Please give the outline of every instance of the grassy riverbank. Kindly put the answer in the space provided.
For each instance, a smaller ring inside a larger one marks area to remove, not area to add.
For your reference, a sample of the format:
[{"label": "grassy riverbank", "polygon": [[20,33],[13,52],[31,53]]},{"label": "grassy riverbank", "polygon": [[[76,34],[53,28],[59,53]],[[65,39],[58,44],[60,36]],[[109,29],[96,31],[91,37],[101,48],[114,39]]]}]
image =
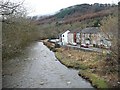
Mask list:
[{"label": "grassy riverbank", "polygon": [[97,88],[106,88],[117,87],[118,83],[117,84],[118,80],[118,74],[115,68],[115,67],[110,66],[110,61],[107,61],[106,58],[106,54],[94,52],[81,51],[65,48],[54,48],[54,44],[51,45],[49,42],[44,42],[44,44],[50,48],[55,51],[55,54],[59,61],[63,64],[69,68],[72,68],[80,70],[78,74],[89,81],[90,81],[93,86]]},{"label": "grassy riverbank", "polygon": [[99,65],[97,64],[101,63],[97,60],[94,59],[98,58],[96,56],[98,53],[80,51],[72,50],[67,50],[63,49],[61,50],[57,49],[57,52],[55,52],[56,57],[61,61],[59,62],[61,62],[68,67],[78,69],[80,69],[79,74],[81,76],[86,79],[90,81],[94,87],[101,88],[107,88],[108,86],[106,80],[98,75],[97,73],[93,73],[95,72],[95,67],[96,69],[99,68]]}]

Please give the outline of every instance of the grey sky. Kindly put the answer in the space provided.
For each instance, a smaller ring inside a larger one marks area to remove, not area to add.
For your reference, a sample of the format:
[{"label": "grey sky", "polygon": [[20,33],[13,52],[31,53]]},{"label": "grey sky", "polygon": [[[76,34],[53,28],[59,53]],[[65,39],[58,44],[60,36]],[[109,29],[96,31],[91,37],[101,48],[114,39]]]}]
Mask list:
[{"label": "grey sky", "polygon": [[[87,3],[91,4],[96,3],[104,3],[102,4],[109,3],[113,3],[117,4],[119,0],[25,0],[25,2],[24,3],[27,8],[29,12],[30,17],[31,16],[35,15],[39,15],[52,14],[63,8],[74,5],[79,4]],[[18,1],[24,1],[22,0],[17,0]],[[14,1],[16,1],[14,0],[12,0]]]}]

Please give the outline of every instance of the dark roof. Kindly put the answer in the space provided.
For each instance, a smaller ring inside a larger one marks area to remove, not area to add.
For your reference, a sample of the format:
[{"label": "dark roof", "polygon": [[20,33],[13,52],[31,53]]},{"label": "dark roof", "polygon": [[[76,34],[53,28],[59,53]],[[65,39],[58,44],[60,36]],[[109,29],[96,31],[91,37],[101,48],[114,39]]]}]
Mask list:
[{"label": "dark roof", "polygon": [[75,29],[69,32],[70,33],[74,33],[75,32],[80,33],[82,31],[80,30],[82,29],[79,28]]},{"label": "dark roof", "polygon": [[100,30],[98,27],[87,27],[89,28],[82,29],[81,33],[85,33],[88,34],[92,33],[96,34],[101,31]]}]

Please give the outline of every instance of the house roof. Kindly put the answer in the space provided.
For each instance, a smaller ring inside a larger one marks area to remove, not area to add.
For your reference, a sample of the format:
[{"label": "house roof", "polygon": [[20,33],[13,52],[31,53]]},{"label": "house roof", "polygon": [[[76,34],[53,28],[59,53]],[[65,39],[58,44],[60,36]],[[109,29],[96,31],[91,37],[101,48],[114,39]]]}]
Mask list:
[{"label": "house roof", "polygon": [[69,33],[75,33],[73,32],[82,33],[90,34],[91,33],[96,34],[100,32],[100,31],[99,27],[89,27],[87,28],[81,29],[79,28],[72,30],[71,31],[69,29],[58,34],[59,35],[61,35],[67,31],[70,31]]},{"label": "house roof", "polygon": [[81,33],[91,34],[90,33],[96,34],[101,31],[100,30],[98,27],[89,27],[84,29],[83,30],[82,28]]},{"label": "house roof", "polygon": [[82,29],[79,28],[75,29],[69,32],[70,33],[74,33],[75,32],[80,33],[82,31],[80,30]]}]

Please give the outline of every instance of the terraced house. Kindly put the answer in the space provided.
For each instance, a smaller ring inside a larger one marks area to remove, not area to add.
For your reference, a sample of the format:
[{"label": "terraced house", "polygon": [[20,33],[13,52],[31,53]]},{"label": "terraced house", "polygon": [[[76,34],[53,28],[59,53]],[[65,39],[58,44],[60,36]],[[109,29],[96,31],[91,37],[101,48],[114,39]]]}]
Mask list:
[{"label": "terraced house", "polygon": [[104,48],[102,47],[106,48],[110,48],[111,44],[110,40],[107,39],[101,31],[99,27],[91,27],[83,29],[80,31],[80,42],[81,46],[85,46],[86,45],[94,47],[101,47]]},{"label": "terraced house", "polygon": [[[99,47],[110,48],[111,44],[110,40],[109,40],[106,38],[105,37],[103,33],[101,31],[99,27],[87,27],[89,28],[85,28],[81,30],[81,29],[72,30],[70,31],[66,34],[64,34],[64,36],[67,40],[66,45],[68,44],[73,45],[80,45],[84,47],[86,46],[91,47]],[[65,41],[60,41],[64,44],[61,45],[65,45],[64,42]]]},{"label": "terraced house", "polygon": [[86,45],[93,46],[102,44],[101,40],[102,41],[101,39],[100,30],[98,27],[88,27],[90,28],[86,28],[80,31],[82,32],[80,32],[81,38],[81,45]]}]

